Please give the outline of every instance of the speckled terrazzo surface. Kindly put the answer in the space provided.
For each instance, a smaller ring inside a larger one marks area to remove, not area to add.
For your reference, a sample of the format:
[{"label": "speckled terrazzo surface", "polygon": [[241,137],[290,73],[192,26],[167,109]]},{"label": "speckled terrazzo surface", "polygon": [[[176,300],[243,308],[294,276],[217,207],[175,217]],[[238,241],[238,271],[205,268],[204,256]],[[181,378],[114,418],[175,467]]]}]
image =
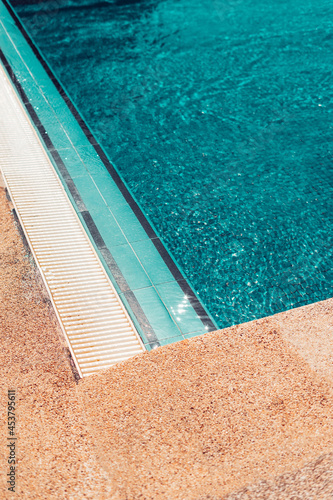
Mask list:
[{"label": "speckled terrazzo surface", "polygon": [[[0,191],[0,300],[0,331],[1,339],[0,362],[1,408],[6,403],[7,387],[15,387],[18,395],[19,440],[18,449],[18,489],[16,499],[182,499],[186,500],[309,499],[331,499],[333,495],[333,392],[332,384],[333,330],[332,300],[167,346],[139,356],[76,384],[65,347],[37,273],[27,258],[2,188]],[[5,487],[6,459],[4,417],[1,418],[1,456],[0,499],[15,498]]]}]

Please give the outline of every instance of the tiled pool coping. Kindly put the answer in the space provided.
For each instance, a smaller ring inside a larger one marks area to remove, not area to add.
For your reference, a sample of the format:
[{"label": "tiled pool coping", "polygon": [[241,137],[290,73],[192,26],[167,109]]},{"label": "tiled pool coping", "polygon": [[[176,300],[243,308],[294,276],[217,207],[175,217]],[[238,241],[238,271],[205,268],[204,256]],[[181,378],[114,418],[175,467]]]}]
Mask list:
[{"label": "tiled pool coping", "polygon": [[78,112],[29,37],[7,1],[0,2],[0,54],[1,60],[44,143],[50,158],[55,166],[71,200],[120,296],[128,309],[147,349],[166,344],[217,329],[216,325],[193,291],[148,220]]}]

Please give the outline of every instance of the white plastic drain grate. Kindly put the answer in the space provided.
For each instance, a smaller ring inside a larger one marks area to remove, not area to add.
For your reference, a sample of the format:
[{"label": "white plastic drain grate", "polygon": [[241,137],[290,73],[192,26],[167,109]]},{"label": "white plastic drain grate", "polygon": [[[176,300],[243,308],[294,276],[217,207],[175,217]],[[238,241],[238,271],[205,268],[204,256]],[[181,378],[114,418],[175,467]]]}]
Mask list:
[{"label": "white plastic drain grate", "polygon": [[84,376],[143,352],[145,349],[136,330],[100,261],[54,169],[2,67],[0,65],[0,167],[21,223],[47,287],[61,325],[66,336],[80,375]]}]

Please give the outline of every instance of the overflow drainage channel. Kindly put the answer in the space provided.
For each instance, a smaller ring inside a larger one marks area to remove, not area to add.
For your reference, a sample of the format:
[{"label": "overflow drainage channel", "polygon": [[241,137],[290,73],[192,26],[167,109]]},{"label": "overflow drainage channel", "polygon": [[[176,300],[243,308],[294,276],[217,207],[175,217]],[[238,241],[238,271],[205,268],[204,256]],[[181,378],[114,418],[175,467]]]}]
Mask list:
[{"label": "overflow drainage channel", "polygon": [[78,370],[81,377],[93,373],[145,351],[143,344],[130,318],[100,261],[44,149],[2,67],[0,65],[0,167],[13,203],[34,256],[48,290],[59,321],[65,335]]}]

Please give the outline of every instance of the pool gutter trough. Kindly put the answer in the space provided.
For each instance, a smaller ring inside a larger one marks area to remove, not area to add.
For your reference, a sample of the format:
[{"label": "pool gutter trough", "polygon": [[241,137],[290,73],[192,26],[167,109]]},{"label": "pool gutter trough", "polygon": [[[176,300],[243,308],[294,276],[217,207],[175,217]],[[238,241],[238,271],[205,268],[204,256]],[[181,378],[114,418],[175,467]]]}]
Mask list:
[{"label": "pool gutter trough", "polygon": [[0,66],[0,168],[17,214],[48,291],[60,324],[64,333],[80,376],[88,375],[145,351],[144,346],[121,300],[109,278],[66,193],[61,182],[40,141],[4,70]]}]

